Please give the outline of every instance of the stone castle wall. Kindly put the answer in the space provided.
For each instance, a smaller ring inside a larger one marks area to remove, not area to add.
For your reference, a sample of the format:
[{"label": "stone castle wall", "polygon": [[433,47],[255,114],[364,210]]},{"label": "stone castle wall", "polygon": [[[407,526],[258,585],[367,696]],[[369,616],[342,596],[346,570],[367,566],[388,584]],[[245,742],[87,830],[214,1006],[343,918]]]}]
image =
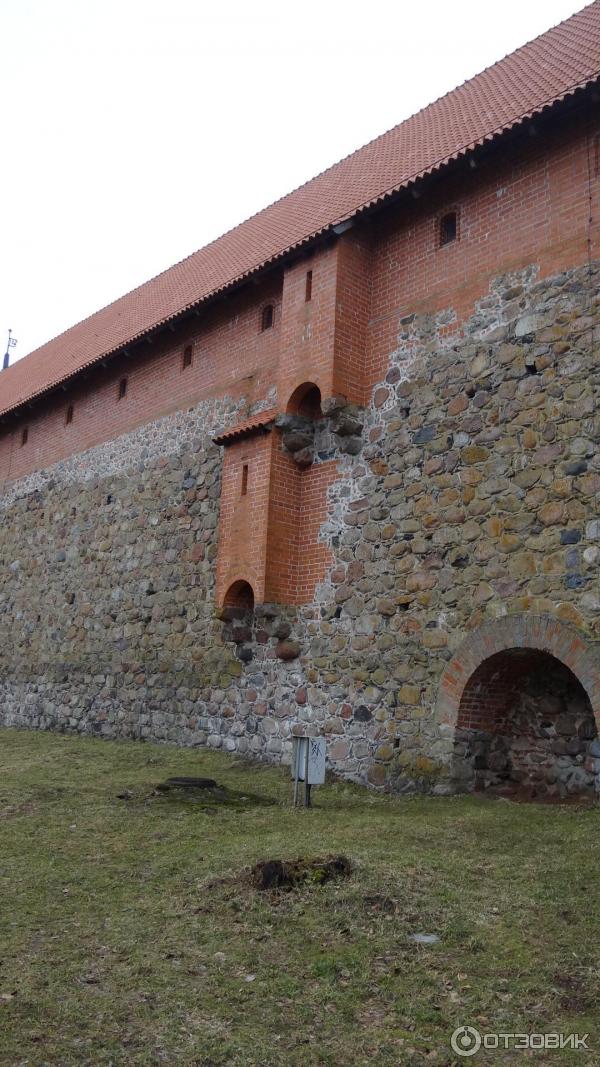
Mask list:
[{"label": "stone castle wall", "polygon": [[557,620],[581,635],[596,653],[600,646],[600,391],[598,263],[539,280],[536,266],[495,279],[469,320],[459,323],[451,307],[435,315],[402,319],[387,371],[361,416],[361,446],[352,456],[326,424],[320,432],[336,450],[339,476],[328,492],[328,515],[320,533],[334,560],[311,605],[298,608],[259,605],[252,620],[224,624],[215,613],[214,587],[222,453],[210,440],[218,424],[235,415],[233,402],[205,403],[158,421],[12,484],[2,498],[0,516],[0,715],[3,723],[221,747],[277,760],[288,755],[293,731],[326,733],[331,765],[341,773],[380,786],[446,790],[452,771],[455,728],[435,712],[440,678],[467,634],[493,619],[522,614]]}]

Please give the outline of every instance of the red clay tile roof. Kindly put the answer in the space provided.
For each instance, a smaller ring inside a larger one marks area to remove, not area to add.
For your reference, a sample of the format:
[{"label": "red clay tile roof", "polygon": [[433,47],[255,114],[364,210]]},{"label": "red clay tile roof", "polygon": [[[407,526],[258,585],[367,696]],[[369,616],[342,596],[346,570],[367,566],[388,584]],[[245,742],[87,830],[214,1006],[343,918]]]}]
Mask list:
[{"label": "red clay tile roof", "polygon": [[580,12],[518,50],[184,260],[53,339],[0,375],[0,414],[30,400],[191,307],[235,283],[327,229],[433,171],[600,77],[600,0],[596,0]]},{"label": "red clay tile roof", "polygon": [[277,409],[270,409],[261,412],[250,418],[230,428],[223,430],[213,438],[214,443],[219,445],[226,444],[230,444],[245,437],[250,436],[258,430],[264,430],[276,418],[278,413]]}]

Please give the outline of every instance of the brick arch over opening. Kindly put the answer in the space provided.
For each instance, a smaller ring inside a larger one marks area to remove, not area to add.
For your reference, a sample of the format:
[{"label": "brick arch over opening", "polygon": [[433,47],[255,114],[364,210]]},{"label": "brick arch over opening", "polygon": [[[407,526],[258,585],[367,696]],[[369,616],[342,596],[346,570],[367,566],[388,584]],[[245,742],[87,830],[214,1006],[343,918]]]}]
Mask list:
[{"label": "brick arch over opening", "polygon": [[295,414],[302,415],[309,418],[317,419],[322,417],[321,404],[321,391],[318,385],[311,381],[307,381],[298,386],[291,395],[286,406],[286,412],[290,414]]},{"label": "brick arch over opening", "polygon": [[246,612],[250,613],[254,611],[255,601],[254,591],[252,585],[246,579],[236,579],[228,588],[225,594],[223,602],[223,607],[234,609],[241,612]]},{"label": "brick arch over opening", "polygon": [[512,615],[484,624],[467,637],[444,671],[440,683],[436,708],[436,717],[439,722],[451,726],[456,726],[461,700],[469,679],[485,660],[501,652],[511,649],[533,649],[550,654],[570,669],[587,694],[597,723],[600,728],[600,644],[590,642],[575,628],[547,616]]},{"label": "brick arch over opening", "polygon": [[506,713],[512,709],[516,696],[528,691],[532,676],[536,681],[536,689],[541,687],[555,695],[562,689],[568,688],[571,694],[579,694],[581,704],[586,704],[590,718],[592,714],[590,702],[586,692],[573,671],[563,662],[549,652],[531,648],[512,648],[494,654],[482,662],[469,678],[462,694],[456,728],[503,732],[506,728]]}]

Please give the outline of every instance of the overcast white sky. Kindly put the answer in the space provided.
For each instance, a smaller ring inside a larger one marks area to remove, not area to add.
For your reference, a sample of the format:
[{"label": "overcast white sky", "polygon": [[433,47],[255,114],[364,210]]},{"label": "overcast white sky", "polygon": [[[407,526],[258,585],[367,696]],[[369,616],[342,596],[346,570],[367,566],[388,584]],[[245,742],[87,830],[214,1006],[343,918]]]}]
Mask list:
[{"label": "overcast white sky", "polygon": [[278,0],[0,0],[1,185],[0,344],[3,353],[9,326],[20,343],[12,353],[19,358],[120,295],[179,260],[525,42],[585,6],[581,0],[464,0],[417,2],[378,0]]}]

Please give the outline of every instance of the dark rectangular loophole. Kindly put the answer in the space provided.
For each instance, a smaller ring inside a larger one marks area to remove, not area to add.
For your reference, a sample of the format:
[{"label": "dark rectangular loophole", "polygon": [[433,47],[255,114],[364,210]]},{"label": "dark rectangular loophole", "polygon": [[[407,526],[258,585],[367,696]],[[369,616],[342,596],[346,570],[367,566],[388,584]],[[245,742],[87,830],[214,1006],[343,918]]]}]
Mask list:
[{"label": "dark rectangular loophole", "polygon": [[74,410],[73,404],[69,404],[66,411],[65,420],[65,425],[69,425],[73,422],[73,418]]},{"label": "dark rectangular loophole", "polygon": [[28,427],[24,427],[22,431],[21,438],[21,446],[25,446],[27,444],[29,433],[29,429]]},{"label": "dark rectangular loophole", "polygon": [[248,486],[248,464],[244,464],[242,468],[241,494],[242,496],[247,494]]},{"label": "dark rectangular loophole", "polygon": [[128,379],[125,377],[119,381],[118,398],[120,400],[126,396],[128,383]]},{"label": "dark rectangular loophole", "polygon": [[305,294],[305,302],[310,302],[312,299],[312,270],[309,270],[306,275]]},{"label": "dark rectangular loophole", "polygon": [[193,353],[192,345],[189,345],[184,348],[182,364],[184,370],[192,365],[192,361]]},{"label": "dark rectangular loophole", "polygon": [[272,328],[274,319],[274,309],[272,304],[268,304],[263,308],[261,316],[261,328],[262,332]]},{"label": "dark rectangular loophole", "polygon": [[441,246],[451,243],[457,239],[457,212],[449,212],[440,219],[439,240]]}]

